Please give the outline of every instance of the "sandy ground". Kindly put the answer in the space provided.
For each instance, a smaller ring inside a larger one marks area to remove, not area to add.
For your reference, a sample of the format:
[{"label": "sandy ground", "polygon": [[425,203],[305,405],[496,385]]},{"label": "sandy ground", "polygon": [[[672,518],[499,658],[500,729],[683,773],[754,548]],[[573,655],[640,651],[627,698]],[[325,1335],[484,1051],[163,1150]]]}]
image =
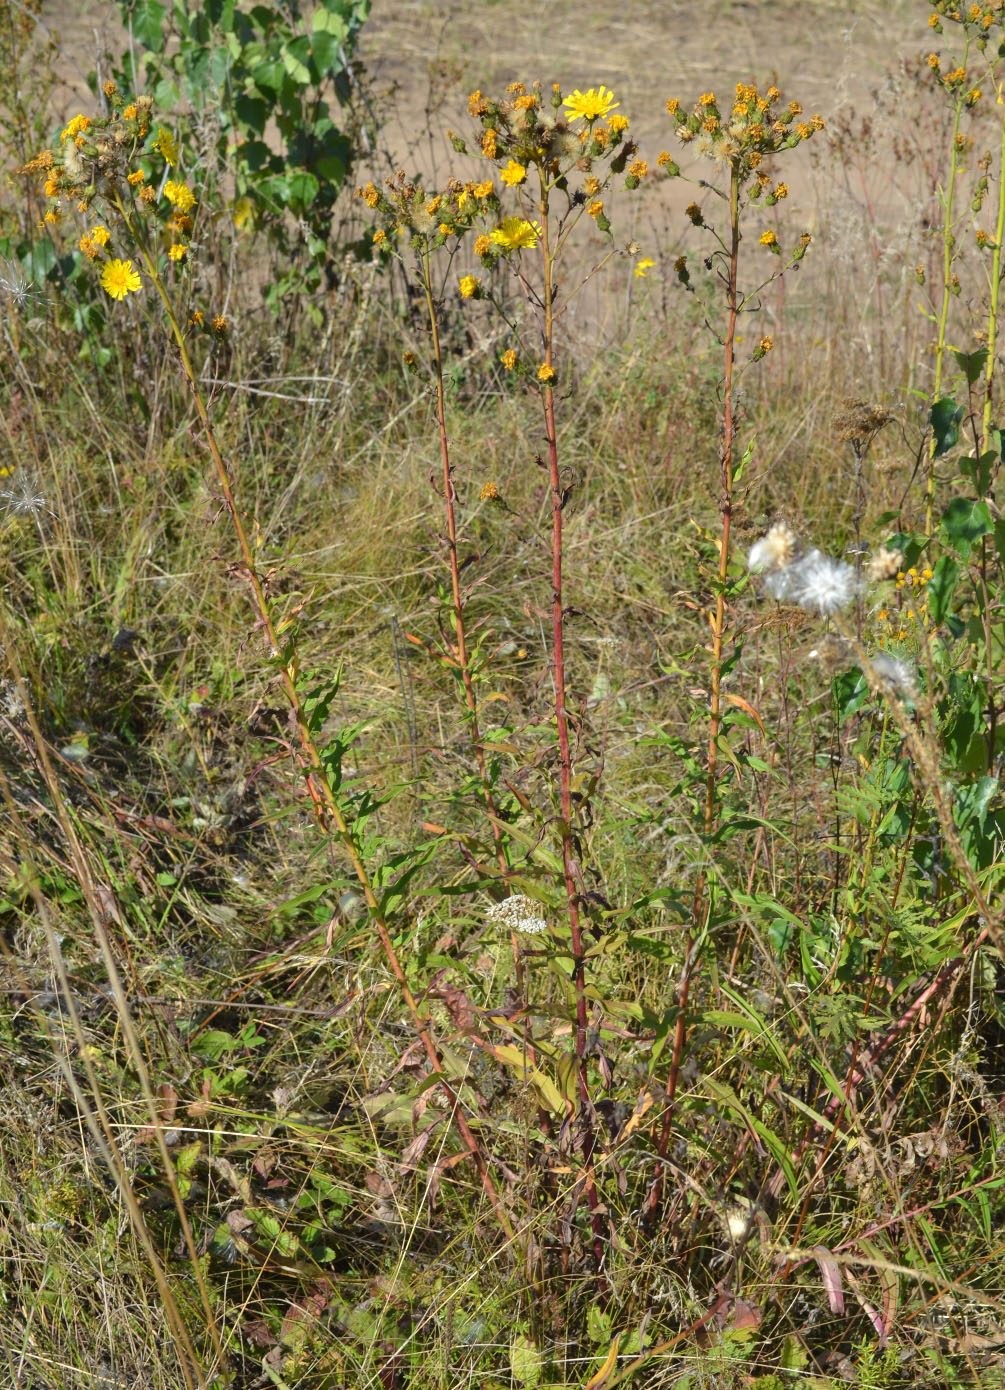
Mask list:
[{"label": "sandy ground", "polygon": [[[555,81],[582,89],[602,82],[615,87],[627,111],[635,114],[641,137],[663,138],[666,122],[661,106],[668,95],[690,100],[711,87],[728,90],[736,80],[777,81],[784,91],[826,114],[846,102],[863,99],[897,57],[916,52],[926,44],[925,14],[910,0],[805,0],[798,8],[761,0],[631,0],[619,7],[600,7],[583,0],[553,0],[546,6],[513,5],[509,0],[458,0],[449,4],[426,0],[375,0],[371,18],[363,30],[361,49],[379,92],[395,86],[417,126],[421,125],[430,91],[451,106],[451,77],[464,92],[476,86],[494,90],[512,79]],[[86,74],[103,48],[117,48],[124,38],[116,6],[96,0],[42,0],[41,18],[60,38],[63,53],[60,116],[86,91]]]}]

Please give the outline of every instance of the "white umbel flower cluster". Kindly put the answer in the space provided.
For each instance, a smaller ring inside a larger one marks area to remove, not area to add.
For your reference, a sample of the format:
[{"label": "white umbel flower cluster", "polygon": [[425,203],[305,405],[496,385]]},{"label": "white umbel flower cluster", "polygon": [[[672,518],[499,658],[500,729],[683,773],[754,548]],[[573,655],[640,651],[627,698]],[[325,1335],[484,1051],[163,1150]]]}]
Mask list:
[{"label": "white umbel flower cluster", "polygon": [[511,931],[531,935],[539,934],[547,930],[547,923],[540,915],[540,905],[526,895],[515,894],[491,906],[485,915],[488,922],[500,925]]}]

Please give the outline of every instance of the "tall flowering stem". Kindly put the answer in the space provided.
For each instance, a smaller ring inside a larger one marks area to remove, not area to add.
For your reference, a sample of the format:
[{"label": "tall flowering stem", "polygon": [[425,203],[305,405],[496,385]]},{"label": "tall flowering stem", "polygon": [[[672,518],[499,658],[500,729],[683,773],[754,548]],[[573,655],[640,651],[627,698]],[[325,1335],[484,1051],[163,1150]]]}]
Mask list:
[{"label": "tall flowering stem", "polygon": [[599,1264],[602,1258],[604,1229],[593,1166],[596,1143],[586,1061],[586,1041],[588,1026],[584,948],[573,845],[572,762],[567,704],[563,594],[563,514],[566,498],[561,479],[556,428],[553,355],[554,349],[554,284],[555,258],[551,249],[550,200],[547,179],[542,170],[540,204],[544,318],[544,353],[542,394],[552,506],[552,672],[559,757],[562,865],[574,965],[577,1077],[583,1132],[583,1157],[586,1181],[585,1188],[594,1234],[594,1252]]},{"label": "tall flowering stem", "polygon": [[[762,95],[753,84],[739,83],[728,115],[721,114],[713,92],[704,93],[689,113],[674,99],[666,103],[681,143],[729,170],[728,193],[718,192],[728,205],[728,228],[724,238],[705,219],[704,211],[694,202],[686,211],[693,225],[710,231],[717,245],[715,254],[725,294],[725,325],[720,341],[723,351],[722,402],[718,509],[720,516],[718,564],[713,578],[714,606],[709,615],[712,637],[709,653],[709,699],[701,833],[708,847],[720,821],[719,744],[728,731],[723,720],[724,678],[730,667],[730,551],[738,472],[736,457],[737,419],[734,398],[738,372],[763,358],[773,345],[770,337],[760,339],[747,362],[737,365],[736,350],[740,314],[755,304],[762,288],[784,271],[785,263],[767,273],[751,291],[740,291],[739,272],[742,215],[751,202],[773,208],[788,195],[787,184],[774,182],[764,168],[765,160],[807,140],[825,124],[818,115],[804,121],[797,101],[780,108],[781,91],[772,86]],[[676,1015],[662,1124],[657,1144],[659,1159],[649,1197],[649,1216],[654,1219],[661,1204],[677,1092],[686,1046],[691,988],[713,913],[713,882],[706,862],[701,864],[695,886],[676,998]],[[760,235],[760,246],[780,260],[782,252],[776,231],[769,227]],[[686,290],[694,292],[685,256],[677,260],[677,277]],[[811,238],[804,234],[788,258],[788,266],[801,260]],[[662,152],[657,162],[673,178],[681,172],[669,153]],[[705,321],[711,322],[717,311],[708,307]]]},{"label": "tall flowering stem", "polygon": [[[556,417],[556,318],[561,309],[557,268],[572,233],[583,220],[608,240],[608,250],[574,290],[564,292],[563,303],[615,252],[603,197],[614,175],[624,175],[626,189],[636,189],[649,171],[626,134],[629,124],[612,92],[604,86],[563,95],[557,83],[551,88],[550,101],[543,101],[540,82],[529,89],[516,81],[498,101],[473,92],[468,111],[481,122],[480,154],[494,164],[518,211],[504,216],[501,202],[485,204],[496,220],[491,232],[476,238],[473,248],[483,270],[491,272],[503,261],[512,268],[537,325],[537,343],[529,351],[522,331],[495,292],[470,275],[460,282],[464,298],[491,298],[511,334],[511,344],[500,358],[506,370],[524,379],[541,404],[544,419],[551,506],[551,667],[558,762],[558,827],[561,846],[561,889],[568,921],[574,999],[575,1087],[583,1161],[582,1187],[590,1212],[593,1252],[599,1268],[604,1263],[607,1229],[594,1171],[596,1135],[588,1065],[589,1013],[581,905],[581,869],[576,861],[573,786],[573,739],[568,704],[563,576],[563,525],[571,485],[560,464]],[[538,252],[539,277],[526,269],[528,252]],[[633,269],[641,277],[655,262],[642,258]],[[465,141],[454,138],[455,150],[467,153]]]},{"label": "tall flowering stem", "polygon": [[453,625],[453,657],[462,683],[468,714],[470,734],[484,800],[490,823],[500,875],[504,881],[509,869],[499,810],[496,806],[480,731],[477,696],[468,652],[458,550],[455,492],[447,426],[442,353],[436,300],[433,289],[429,239],[424,238],[418,261],[429,321],[435,378],[437,422],[440,440],[447,548],[450,575]]},{"label": "tall flowering stem", "polygon": [[[69,194],[86,203],[93,199],[97,173],[108,192],[100,196],[143,267],[163,307],[237,539],[246,577],[270,659],[275,665],[295,723],[306,786],[318,826],[341,842],[363,893],[382,950],[460,1136],[475,1165],[485,1193],[508,1240],[514,1231],[494,1182],[485,1154],[464,1114],[458,1094],[447,1077],[432,1029],[410,988],[352,826],[333,787],[297,685],[299,669],[295,648],[281,641],[257,568],[251,543],[234,494],[230,474],[220,450],[190,354],[187,335],[161,271],[155,240],[146,225],[156,201],[138,156],[159,157],[174,170],[179,154],[169,133],[159,127],[152,148],[142,148],[151,124],[149,98],[125,107],[117,96],[112,118],[75,117],[61,134],[61,149],[45,152],[24,169],[45,178],[47,197]],[[143,280],[130,261],[117,256],[106,263],[100,282],[114,300],[142,290]],[[172,208],[169,230],[183,236],[192,228],[188,214],[197,200],[184,183],[172,178],[163,191]],[[81,247],[92,261],[100,258],[113,238],[107,228],[101,227],[82,239]],[[93,143],[91,126],[121,130],[126,138]],[[169,254],[174,264],[185,259],[189,246],[179,240]]]},{"label": "tall flowering stem", "polygon": [[[962,62],[960,66],[943,75],[937,55],[929,55],[929,68],[948,93],[953,103],[953,119],[948,180],[943,196],[942,253],[942,290],[937,323],[937,334],[934,350],[933,400],[938,400],[942,393],[948,341],[948,324],[952,299],[960,290],[953,267],[956,250],[954,227],[956,188],[962,157],[966,153],[967,141],[960,128],[964,111],[968,104],[965,82],[966,67],[970,49],[970,33],[967,27]],[[936,440],[934,434],[929,446],[925,498],[925,535],[931,538],[934,530]]]}]

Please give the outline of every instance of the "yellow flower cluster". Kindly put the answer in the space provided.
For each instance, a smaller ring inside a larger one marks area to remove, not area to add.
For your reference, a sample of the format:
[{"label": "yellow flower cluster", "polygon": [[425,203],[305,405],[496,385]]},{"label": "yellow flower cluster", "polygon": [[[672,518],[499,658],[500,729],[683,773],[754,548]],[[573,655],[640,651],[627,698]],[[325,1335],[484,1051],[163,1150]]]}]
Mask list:
[{"label": "yellow flower cluster", "polygon": [[[108,225],[100,223],[80,233],[76,249],[91,262],[100,262],[99,281],[111,299],[119,301],[143,289],[143,278],[131,258],[111,253],[112,240],[126,247],[141,240],[162,246],[166,263],[180,266],[189,259],[196,194],[180,177],[168,179],[163,189],[170,211],[152,238],[140,238],[136,217],[157,217],[158,187],[165,163],[172,170],[181,159],[177,138],[168,130],[153,123],[153,100],[148,95],[125,101],[114,82],[107,81],[102,89],[111,109],[109,114],[89,116],[80,112],[69,120],[52,146],[24,165],[21,172],[41,178],[49,205],[43,219],[52,226],[58,226],[69,203],[85,214],[100,205]],[[189,318],[189,326],[202,326],[202,315],[198,311]],[[152,261],[148,263],[149,275],[160,275]]]},{"label": "yellow flower cluster", "polygon": [[391,235],[410,235],[414,249],[418,252],[428,245],[440,246],[449,238],[462,238],[480,218],[498,209],[498,200],[492,180],[462,182],[451,178],[443,190],[430,197],[420,184],[410,181],[400,169],[392,179],[386,180],[380,189],[372,181],[357,190],[357,197],[382,218],[384,224],[373,231],[373,244],[379,249],[391,245]]},{"label": "yellow flower cluster", "polygon": [[[712,91],[703,93],[691,111],[687,112],[676,97],[666,101],[667,112],[674,120],[678,140],[685,146],[693,145],[695,152],[734,170],[743,184],[755,176],[769,204],[787,195],[787,186],[781,183],[771,192],[767,176],[756,172],[767,157],[798,145],[823,128],[825,123],[822,117],[814,115],[807,121],[796,121],[803,111],[798,101],[781,105],[781,91],[770,85],[762,94],[753,83],[736,84],[733,102],[728,109],[722,109]],[[679,171],[668,153],[662,152],[657,162],[672,175]]]}]

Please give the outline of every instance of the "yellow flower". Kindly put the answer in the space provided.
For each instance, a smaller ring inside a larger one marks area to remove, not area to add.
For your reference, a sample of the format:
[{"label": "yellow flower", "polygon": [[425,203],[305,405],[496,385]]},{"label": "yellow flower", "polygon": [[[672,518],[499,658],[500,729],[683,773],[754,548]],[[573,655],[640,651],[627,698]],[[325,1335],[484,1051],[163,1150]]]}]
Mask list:
[{"label": "yellow flower", "polygon": [[546,363],[540,366],[537,375],[542,382],[549,382],[553,380],[555,376],[555,371],[551,366]]},{"label": "yellow flower", "polygon": [[202,310],[195,310],[189,317],[189,325],[196,327],[202,327],[204,322],[204,316]]},{"label": "yellow flower", "polygon": [[513,370],[517,362],[517,355],[515,349],[509,349],[501,356],[500,361],[507,370]]},{"label": "yellow flower", "polygon": [[99,248],[86,236],[82,236],[78,244],[80,251],[86,255],[89,259],[93,260],[97,258],[99,254]]},{"label": "yellow flower", "polygon": [[187,253],[187,247],[179,243],[171,244],[168,253],[169,257],[174,261],[179,262],[183,260]]},{"label": "yellow flower", "polygon": [[484,131],[482,139],[482,152],[487,158],[492,159],[496,157],[496,144],[498,132],[493,128],[489,128]]},{"label": "yellow flower", "polygon": [[96,246],[103,247],[108,245],[111,239],[109,231],[103,226],[98,225],[89,234],[90,239]]},{"label": "yellow flower", "polygon": [[596,199],[588,205],[586,211],[591,217],[596,218],[603,214],[604,210],[604,205],[602,200]]},{"label": "yellow flower", "polygon": [[57,208],[48,210],[45,214],[43,221],[52,225],[57,225],[61,219],[61,212],[57,205]]},{"label": "yellow flower", "polygon": [[506,167],[502,169],[500,175],[502,182],[510,186],[514,186],[523,182],[526,176],[526,167],[512,159],[510,159]]},{"label": "yellow flower", "polygon": [[542,229],[539,223],[514,216],[504,218],[502,223],[491,232],[491,240],[506,250],[523,250],[536,248]]},{"label": "yellow flower", "polygon": [[459,288],[461,296],[465,298],[469,298],[474,297],[482,282],[471,274],[462,277],[459,282]]},{"label": "yellow flower", "polygon": [[374,231],[372,240],[374,247],[379,247],[383,245],[386,240],[386,232],[382,229],[378,229]]},{"label": "yellow flower", "polygon": [[609,124],[613,133],[622,133],[628,128],[629,124],[628,118],[621,114],[614,114],[609,119]]},{"label": "yellow flower", "polygon": [[715,97],[714,92],[710,92],[702,93],[699,99],[699,104],[703,107],[707,107],[715,105]]},{"label": "yellow flower", "polygon": [[774,191],[774,196],[777,200],[781,200],[787,197],[789,190],[787,184],[781,182],[776,187]]},{"label": "yellow flower", "polygon": [[58,196],[59,190],[59,184],[57,178],[51,177],[45,181],[44,191],[47,198],[54,198]]},{"label": "yellow flower", "polygon": [[77,115],[69,122],[60,135],[60,140],[62,144],[69,138],[75,138],[77,135],[87,131],[91,124],[91,118],[84,115]]},{"label": "yellow flower", "polygon": [[451,224],[445,222],[439,223],[438,232],[445,237],[453,234],[454,229]]},{"label": "yellow flower", "polygon": [[176,207],[183,213],[187,212],[196,204],[196,200],[192,192],[184,182],[169,180],[164,187],[164,195],[172,205]]},{"label": "yellow flower", "polygon": [[134,187],[144,182],[146,175],[142,169],[138,169],[127,175],[127,182]]},{"label": "yellow flower", "polygon": [[621,104],[614,99],[614,93],[602,85],[598,89],[590,88],[585,94],[577,89],[567,96],[564,102],[567,120],[573,122],[584,119],[591,123],[600,117],[606,117],[612,110]]},{"label": "yellow flower", "polygon": [[155,147],[161,154],[167,164],[171,167],[177,165],[179,157],[176,141],[169,131],[159,126]]},{"label": "yellow flower", "polygon": [[633,269],[633,275],[637,278],[646,278],[649,270],[655,266],[656,262],[650,258],[646,257],[639,260],[635,265]]},{"label": "yellow flower", "polygon": [[500,500],[500,494],[498,486],[494,481],[484,483],[480,491],[480,500],[487,501],[496,501]]},{"label": "yellow flower", "polygon": [[485,199],[492,195],[494,189],[493,180],[486,180],[475,185],[473,191],[475,196],[481,199]]},{"label": "yellow flower", "polygon": [[227,331],[228,327],[228,322],[225,316],[219,315],[212,320],[212,328],[214,333],[221,335]]},{"label": "yellow flower", "polygon": [[136,119],[138,112],[135,104],[130,103],[123,108],[122,114],[123,120],[132,120]]},{"label": "yellow flower", "polygon": [[775,232],[769,229],[762,233],[759,239],[760,244],[766,246],[773,246],[777,245],[777,236]]},{"label": "yellow flower", "polygon": [[477,237],[473,245],[474,254],[480,257],[488,254],[491,249],[491,245],[490,238],[486,235],[482,234]]},{"label": "yellow flower", "polygon": [[646,161],[641,159],[633,162],[629,167],[628,172],[629,176],[639,179],[641,179],[648,174],[648,165]]},{"label": "yellow flower", "polygon": [[128,293],[140,290],[142,285],[140,275],[133,269],[132,260],[123,260],[116,258],[107,264],[101,276],[101,285],[112,298],[118,300],[124,299]]},{"label": "yellow flower", "polygon": [[368,207],[373,208],[377,207],[379,200],[379,192],[375,185],[371,182],[367,183],[363,189],[359,190],[359,195]]}]

